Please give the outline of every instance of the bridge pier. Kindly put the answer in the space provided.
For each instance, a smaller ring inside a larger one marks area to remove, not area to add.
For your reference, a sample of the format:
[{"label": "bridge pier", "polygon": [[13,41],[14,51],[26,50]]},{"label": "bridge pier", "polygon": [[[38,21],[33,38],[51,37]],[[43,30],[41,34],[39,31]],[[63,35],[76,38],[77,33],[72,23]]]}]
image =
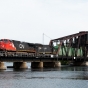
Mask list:
[{"label": "bridge pier", "polygon": [[0,62],[0,70],[6,70],[7,67],[5,66],[4,62]]},{"label": "bridge pier", "polygon": [[58,62],[44,62],[44,67],[61,67],[61,62],[57,61]]},{"label": "bridge pier", "polygon": [[13,68],[18,69],[24,69],[28,68],[27,63],[25,62],[14,62],[13,64]]},{"label": "bridge pier", "polygon": [[61,62],[60,61],[56,61],[55,63],[55,67],[61,67]]},{"label": "bridge pier", "polygon": [[43,62],[31,62],[31,68],[43,68]]},{"label": "bridge pier", "polygon": [[85,66],[88,66],[88,61],[86,61],[85,64]]}]

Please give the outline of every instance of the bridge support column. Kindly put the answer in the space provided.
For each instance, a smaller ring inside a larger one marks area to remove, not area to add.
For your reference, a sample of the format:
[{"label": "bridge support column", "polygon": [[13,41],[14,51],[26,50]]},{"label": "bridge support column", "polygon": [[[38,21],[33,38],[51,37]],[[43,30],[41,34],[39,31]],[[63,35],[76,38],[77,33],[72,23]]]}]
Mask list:
[{"label": "bridge support column", "polygon": [[14,68],[19,69],[24,69],[28,68],[27,63],[25,62],[14,62],[13,65]]},{"label": "bridge support column", "polygon": [[7,67],[5,66],[4,62],[0,62],[0,70],[6,70]]},{"label": "bridge support column", "polygon": [[55,67],[61,67],[61,63],[62,62],[59,61],[55,62]]},{"label": "bridge support column", "polygon": [[88,61],[86,61],[85,64],[85,66],[88,66]]},{"label": "bridge support column", "polygon": [[58,62],[44,62],[44,67],[61,67],[61,62],[57,61]]},{"label": "bridge support column", "polygon": [[43,68],[43,62],[31,62],[31,68]]}]

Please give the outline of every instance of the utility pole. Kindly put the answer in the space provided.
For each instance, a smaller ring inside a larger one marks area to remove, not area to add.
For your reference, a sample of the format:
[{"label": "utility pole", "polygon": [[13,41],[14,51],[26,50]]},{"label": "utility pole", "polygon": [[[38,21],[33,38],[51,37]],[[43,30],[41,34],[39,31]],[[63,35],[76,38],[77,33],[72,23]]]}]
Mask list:
[{"label": "utility pole", "polygon": [[44,32],[43,34],[43,46],[44,44]]}]

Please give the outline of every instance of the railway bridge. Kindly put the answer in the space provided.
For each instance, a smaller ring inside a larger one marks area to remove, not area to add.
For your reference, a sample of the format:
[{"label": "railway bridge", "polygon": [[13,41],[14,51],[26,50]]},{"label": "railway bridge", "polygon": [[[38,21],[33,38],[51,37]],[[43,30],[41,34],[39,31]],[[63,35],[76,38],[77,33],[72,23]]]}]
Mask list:
[{"label": "railway bridge", "polygon": [[50,53],[43,51],[41,54],[39,53],[36,54],[36,53],[32,55],[33,54],[29,55],[31,54],[20,53],[16,54],[13,52],[8,52],[7,56],[6,53],[7,52],[1,51],[0,52],[0,69],[5,69],[7,68],[4,63],[5,62],[13,62],[13,68],[28,68],[27,63],[27,62],[31,62],[31,66],[32,68],[41,67],[39,68],[46,67],[60,67],[61,65],[61,61],[63,61],[72,62],[74,66],[75,65],[83,65],[88,66],[88,32],[86,31],[81,31],[81,32],[74,34],[73,34],[59,38],[51,40],[50,41],[49,46],[54,48],[52,48],[52,53]]}]

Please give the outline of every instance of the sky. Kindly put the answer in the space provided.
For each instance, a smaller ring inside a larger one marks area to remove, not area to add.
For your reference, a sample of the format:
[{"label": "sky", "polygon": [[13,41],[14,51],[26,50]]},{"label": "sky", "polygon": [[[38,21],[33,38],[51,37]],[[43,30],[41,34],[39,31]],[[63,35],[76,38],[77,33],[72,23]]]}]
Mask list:
[{"label": "sky", "polygon": [[49,44],[49,43],[51,39],[55,39],[61,37],[72,34],[77,33],[80,31],[88,31],[88,0],[0,0],[0,39],[7,38],[5,39],[10,39],[22,41],[33,43],[40,43]]}]

